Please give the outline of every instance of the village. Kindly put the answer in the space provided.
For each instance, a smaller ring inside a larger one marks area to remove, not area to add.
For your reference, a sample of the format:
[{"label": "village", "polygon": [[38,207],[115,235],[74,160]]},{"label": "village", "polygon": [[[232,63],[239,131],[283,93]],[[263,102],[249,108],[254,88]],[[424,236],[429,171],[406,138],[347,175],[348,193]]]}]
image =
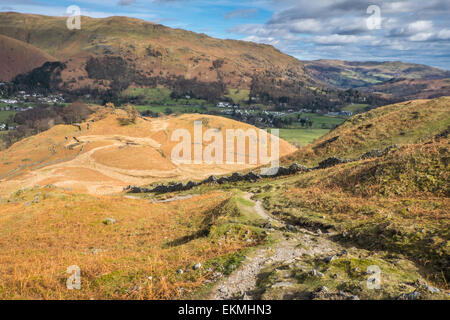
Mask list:
[{"label": "village", "polygon": [[[10,97],[4,97],[2,91],[0,97],[0,131],[7,131],[17,129],[12,119],[11,119],[14,115],[16,113],[32,110],[36,105],[43,104],[53,105],[56,104],[64,104],[65,100],[61,94],[56,94],[46,95],[39,93],[28,93],[24,91],[18,91],[14,96]],[[4,85],[0,82],[0,86]]]}]

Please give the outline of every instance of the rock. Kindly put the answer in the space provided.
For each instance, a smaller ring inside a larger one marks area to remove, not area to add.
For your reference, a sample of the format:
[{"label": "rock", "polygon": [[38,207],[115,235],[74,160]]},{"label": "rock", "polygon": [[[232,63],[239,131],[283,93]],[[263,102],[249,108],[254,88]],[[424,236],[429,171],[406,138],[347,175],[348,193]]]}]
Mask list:
[{"label": "rock", "polygon": [[324,275],[324,274],[315,269],[312,269],[309,273],[309,275],[319,277],[323,277]]},{"label": "rock", "polygon": [[33,202],[29,201],[25,203],[24,206],[25,207],[27,207],[31,205],[32,203]]},{"label": "rock", "polygon": [[289,282],[278,282],[274,284],[273,283],[272,288],[282,288],[289,287],[293,286],[293,283]]},{"label": "rock", "polygon": [[202,264],[200,263],[198,263],[193,266],[193,270],[197,270],[201,268],[202,266]]},{"label": "rock", "polygon": [[328,158],[319,163],[318,167],[319,169],[323,169],[335,166],[341,164],[351,162],[352,160],[347,159],[343,159],[336,157],[331,157],[329,158]]},{"label": "rock", "polygon": [[293,163],[289,168],[289,172],[292,174],[294,174],[298,172],[307,172],[312,170],[304,166],[297,163]]},{"label": "rock", "polygon": [[228,179],[229,182],[238,182],[244,180],[244,176],[240,173],[236,172],[232,174]]},{"label": "rock", "polygon": [[319,236],[320,235],[322,234],[322,231],[319,229],[317,229],[316,232]]},{"label": "rock", "polygon": [[183,274],[184,273],[183,269],[178,269],[177,272],[179,274]]},{"label": "rock", "polygon": [[297,230],[295,226],[288,224],[287,223],[286,228],[287,230],[293,232],[295,232]]},{"label": "rock", "polygon": [[424,288],[430,292],[433,293],[440,293],[440,289],[427,285],[425,285]]},{"label": "rock", "polygon": [[39,203],[39,196],[38,195],[36,196],[35,197],[33,201],[33,203]]},{"label": "rock", "polygon": [[217,179],[218,180],[216,176],[212,175],[211,176],[201,182],[202,184],[213,183],[217,183]]},{"label": "rock", "polygon": [[107,225],[111,225],[116,223],[116,220],[113,218],[106,218],[103,222],[103,224]]},{"label": "rock", "polygon": [[228,291],[227,287],[223,286],[218,289],[219,291],[220,292],[225,293],[229,292]]},{"label": "rock", "polygon": [[325,262],[330,263],[337,258],[336,255],[332,255],[327,257],[324,259]]},{"label": "rock", "polygon": [[250,172],[244,176],[244,180],[250,182],[255,182],[261,179],[261,177],[257,174],[253,172]]},{"label": "rock", "polygon": [[417,291],[413,291],[415,292],[408,293],[404,293],[400,295],[397,299],[398,300],[417,300],[421,297],[421,293]]}]

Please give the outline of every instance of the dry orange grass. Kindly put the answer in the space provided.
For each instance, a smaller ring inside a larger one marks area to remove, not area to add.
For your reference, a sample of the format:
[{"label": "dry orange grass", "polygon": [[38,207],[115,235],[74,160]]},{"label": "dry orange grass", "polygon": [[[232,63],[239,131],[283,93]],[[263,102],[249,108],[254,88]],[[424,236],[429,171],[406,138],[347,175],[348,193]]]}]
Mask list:
[{"label": "dry orange grass", "polygon": [[[182,292],[186,294],[197,288],[211,274],[203,269],[183,274],[177,274],[176,270],[189,268],[198,261],[204,264],[209,260],[235,252],[249,245],[240,235],[231,233],[223,235],[220,244],[214,236],[201,236],[172,245],[169,242],[192,235],[206,227],[214,219],[211,214],[217,206],[221,206],[231,196],[223,191],[196,196],[192,199],[162,204],[153,204],[145,200],[126,199],[121,197],[96,197],[65,192],[50,187],[18,194],[11,203],[3,203],[0,208],[0,299],[166,299],[179,297]],[[66,268],[74,264],[81,268],[81,290],[67,290],[66,285]],[[115,224],[105,225],[102,221],[111,216],[116,220]],[[25,201],[32,200],[37,194],[40,198],[39,202],[27,206]]]},{"label": "dry orange grass", "polygon": [[[193,155],[194,141],[194,121],[203,121],[203,132],[212,128],[221,130],[225,142],[226,129],[256,129],[250,125],[221,117],[195,114],[153,119],[138,118],[136,123],[124,126],[119,124],[119,119],[125,116],[124,110],[110,110],[106,108],[98,108],[97,113],[93,115],[91,121],[80,124],[81,130],[76,126],[68,125],[58,125],[49,130],[16,143],[6,150],[0,151],[0,195],[7,195],[21,188],[52,183],[57,186],[94,194],[108,194],[120,192],[128,185],[145,185],[161,180],[175,179],[184,180],[196,180],[205,178],[211,174],[220,175],[240,170],[250,169],[260,165],[260,161],[255,165],[249,163],[249,143],[247,138],[246,157],[246,164],[211,164],[187,165],[174,163],[171,158],[172,150],[180,141],[171,141],[172,133],[177,129],[186,129],[192,136],[191,146]],[[296,148],[280,139],[280,156],[286,155],[296,150]],[[206,148],[209,143],[204,143],[202,148]],[[225,155],[226,142],[223,146]]]}]

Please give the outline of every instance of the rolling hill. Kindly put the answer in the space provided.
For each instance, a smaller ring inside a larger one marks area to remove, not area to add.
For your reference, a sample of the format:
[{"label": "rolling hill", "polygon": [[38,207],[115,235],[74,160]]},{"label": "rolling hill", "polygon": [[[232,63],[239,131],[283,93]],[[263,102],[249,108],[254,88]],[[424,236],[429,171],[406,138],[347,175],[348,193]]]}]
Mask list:
[{"label": "rolling hill", "polygon": [[318,79],[332,86],[344,89],[351,88],[370,87],[391,80],[400,78],[411,79],[424,79],[424,80],[449,78],[450,72],[429,66],[418,64],[406,63],[397,61],[393,62],[361,62],[334,60],[316,60],[314,61],[304,61],[306,69],[314,76]]},{"label": "rolling hill", "polygon": [[0,34],[0,81],[6,82],[10,81],[19,74],[26,73],[40,66],[45,62],[56,60],[53,57],[44,51],[24,42]]},{"label": "rolling hill", "polygon": [[175,29],[133,18],[113,17],[98,19],[82,16],[82,30],[68,30],[66,26],[66,18],[23,14],[9,12],[0,14],[0,34],[22,41],[42,50],[65,64],[66,68],[61,73],[62,82],[66,84],[67,88],[72,90],[88,87],[105,88],[115,81],[154,85],[154,81],[167,82],[181,75],[186,79],[209,83],[219,81],[229,88],[250,89],[253,76],[264,73],[276,80],[293,80],[311,84],[315,82],[305,71],[303,64],[295,58],[282,53],[271,46],[242,41],[214,39],[203,34],[199,34],[179,29]]},{"label": "rolling hill", "polygon": [[[108,194],[121,191],[128,185],[142,185],[161,180],[199,180],[214,174],[219,175],[250,168],[262,164],[261,159],[255,164],[249,164],[248,142],[247,144],[245,164],[227,164],[224,159],[223,164],[177,164],[171,157],[172,150],[180,141],[172,141],[172,134],[176,129],[185,128],[193,136],[194,121],[202,121],[204,131],[211,129],[219,130],[225,142],[226,129],[239,129],[246,130],[255,127],[222,117],[191,114],[154,119],[138,118],[136,124],[124,125],[120,122],[126,115],[125,111],[117,109],[113,111],[101,107],[87,122],[75,125],[57,125],[37,135],[26,138],[14,144],[7,149],[0,152],[0,194],[7,194],[21,188],[50,184],[80,192],[86,192],[94,194]],[[280,139],[280,156],[293,152],[296,148]],[[203,142],[204,147],[211,143]],[[225,143],[223,152],[225,156]]]},{"label": "rolling hill", "polygon": [[393,98],[399,100],[430,99],[442,96],[448,96],[450,93],[450,78],[436,79],[411,79],[400,78],[389,80],[388,81],[362,88],[360,90],[381,95],[387,98]]}]

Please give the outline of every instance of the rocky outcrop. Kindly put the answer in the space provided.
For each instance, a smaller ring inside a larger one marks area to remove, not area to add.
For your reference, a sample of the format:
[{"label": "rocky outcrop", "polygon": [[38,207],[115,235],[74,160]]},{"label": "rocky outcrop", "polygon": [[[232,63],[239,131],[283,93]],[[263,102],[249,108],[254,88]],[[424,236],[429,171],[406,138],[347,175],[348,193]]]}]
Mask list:
[{"label": "rocky outcrop", "polygon": [[207,184],[217,184],[234,183],[243,181],[248,182],[255,182],[263,178],[284,176],[298,173],[299,172],[307,172],[312,170],[304,166],[295,163],[288,167],[282,167],[274,168],[266,174],[259,174],[252,171],[245,174],[237,172],[233,173],[231,176],[226,176],[218,178],[216,176],[212,175],[206,179],[200,182],[189,181],[185,184],[181,183],[174,183],[158,185],[152,188],[133,186],[129,186],[124,189],[129,193],[165,193],[189,190],[197,186]]},{"label": "rocky outcrop", "polygon": [[270,168],[264,173],[259,174],[253,171],[245,174],[237,172],[234,173],[230,176],[225,176],[218,178],[213,175],[199,182],[190,181],[185,184],[181,183],[171,183],[158,185],[152,188],[129,186],[123,190],[129,193],[165,193],[189,190],[199,185],[212,184],[218,184],[235,183],[243,181],[248,182],[255,182],[263,178],[271,178],[292,175],[301,172],[306,172],[333,167],[340,164],[384,156],[389,153],[392,149],[397,148],[397,145],[393,145],[381,150],[375,149],[364,154],[360,157],[355,159],[343,159],[336,157],[331,157],[324,160],[315,168],[309,168],[294,162],[288,167],[279,166],[279,167]]},{"label": "rocky outcrop", "polygon": [[391,150],[396,148],[399,146],[395,145],[392,145],[394,146],[390,146],[384,149],[375,149],[364,154],[358,159],[361,160],[365,160],[371,158],[381,157],[387,155]]},{"label": "rocky outcrop", "polygon": [[348,159],[343,159],[336,157],[331,157],[329,158],[328,158],[319,163],[317,169],[323,169],[336,166],[337,165],[341,164],[355,161],[356,160]]}]

